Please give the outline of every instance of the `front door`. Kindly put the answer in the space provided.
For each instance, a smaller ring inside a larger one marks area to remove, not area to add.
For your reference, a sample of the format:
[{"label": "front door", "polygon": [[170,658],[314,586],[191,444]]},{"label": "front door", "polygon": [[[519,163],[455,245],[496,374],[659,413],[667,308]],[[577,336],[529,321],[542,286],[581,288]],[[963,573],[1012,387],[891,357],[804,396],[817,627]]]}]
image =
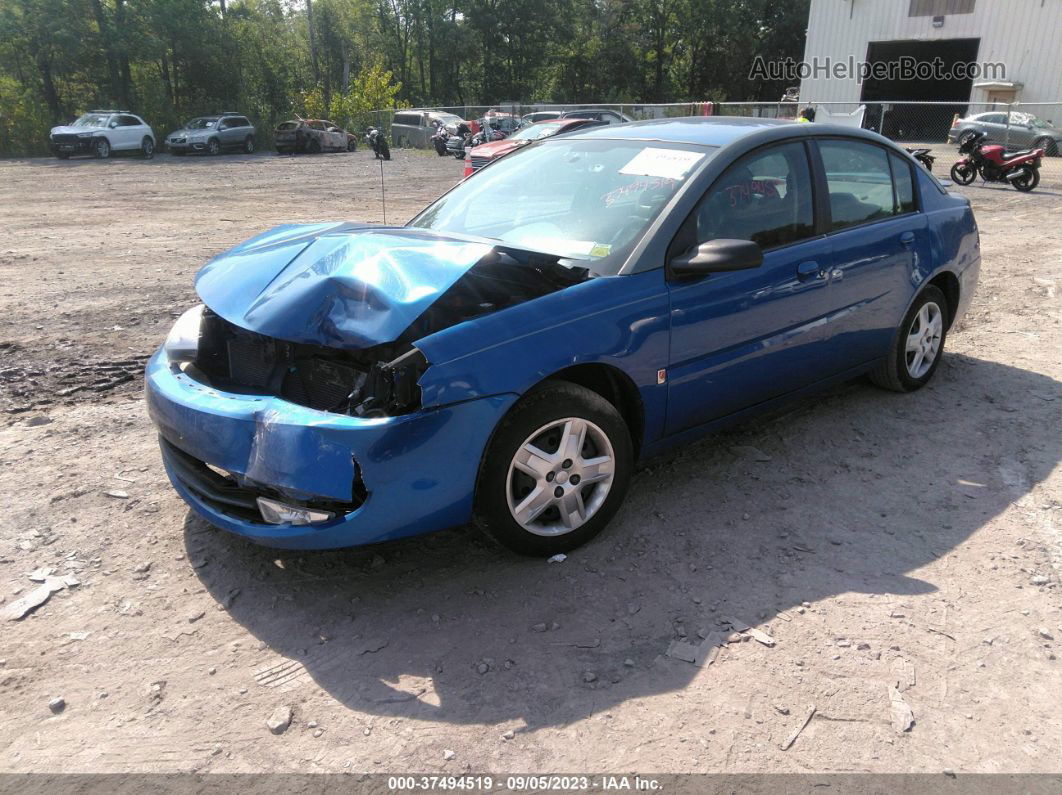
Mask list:
[{"label": "front door", "polygon": [[807,146],[801,141],[766,146],[741,158],[715,181],[677,235],[668,256],[679,254],[697,243],[723,238],[751,239],[764,249],[764,261],[758,268],[710,275],[691,281],[672,280],[669,285],[671,308],[671,347],[669,361],[667,434],[685,430],[808,385],[821,377],[820,349],[824,341],[828,265],[831,254],[830,239],[817,234]]}]

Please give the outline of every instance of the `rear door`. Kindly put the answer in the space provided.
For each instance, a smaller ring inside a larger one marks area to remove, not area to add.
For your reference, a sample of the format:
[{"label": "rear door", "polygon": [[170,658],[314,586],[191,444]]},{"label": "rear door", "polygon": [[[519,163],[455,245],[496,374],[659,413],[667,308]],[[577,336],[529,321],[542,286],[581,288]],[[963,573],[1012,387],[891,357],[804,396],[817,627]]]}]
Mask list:
[{"label": "rear door", "polygon": [[913,161],[871,141],[838,138],[817,140],[816,150],[821,159],[821,173],[829,198],[829,237],[833,245],[829,266],[829,313],[823,359],[834,375],[885,356],[918,280],[916,264],[931,257],[925,214],[919,211]]},{"label": "rear door", "polygon": [[133,115],[118,115],[118,126],[115,131],[117,135],[117,141],[113,144],[113,148],[127,150],[139,148],[146,131],[140,120]]},{"label": "rear door", "polygon": [[977,118],[977,127],[986,133],[989,141],[995,143],[1003,143],[1006,135],[1005,116],[1003,113],[987,113]]},{"label": "rear door", "polygon": [[232,147],[242,143],[243,136],[240,127],[240,119],[236,117],[226,117],[221,120],[219,124],[219,134],[222,145],[228,147]]},{"label": "rear door", "polygon": [[671,322],[671,350],[669,360],[667,433],[677,433],[813,383],[820,375],[819,347],[824,338],[829,240],[816,229],[814,191],[806,144],[799,141],[768,145],[737,160],[713,183],[673,241],[669,256],[680,254],[695,244],[724,237],[755,240],[765,252],[760,268],[711,275],[690,281],[670,280]]}]

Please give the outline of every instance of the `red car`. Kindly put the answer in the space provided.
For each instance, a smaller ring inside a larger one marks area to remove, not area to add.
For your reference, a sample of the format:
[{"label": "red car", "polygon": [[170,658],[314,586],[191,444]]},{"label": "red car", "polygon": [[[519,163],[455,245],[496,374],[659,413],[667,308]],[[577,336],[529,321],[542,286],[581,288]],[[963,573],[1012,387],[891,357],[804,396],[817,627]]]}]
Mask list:
[{"label": "red car", "polygon": [[606,123],[595,119],[553,119],[539,122],[523,127],[505,139],[476,146],[471,153],[472,170],[476,171],[492,162],[536,140],[591,127],[604,125]]}]

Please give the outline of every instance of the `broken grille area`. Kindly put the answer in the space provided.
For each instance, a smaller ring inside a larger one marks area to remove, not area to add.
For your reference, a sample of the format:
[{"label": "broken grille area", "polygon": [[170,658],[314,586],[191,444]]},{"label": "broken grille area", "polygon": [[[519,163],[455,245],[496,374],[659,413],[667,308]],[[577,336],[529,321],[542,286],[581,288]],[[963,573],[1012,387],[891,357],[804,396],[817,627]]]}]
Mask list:
[{"label": "broken grille area", "polygon": [[174,445],[160,436],[162,454],[171,471],[180,483],[215,510],[230,516],[246,521],[264,524],[257,503],[258,496],[320,510],[329,511],[340,517],[354,511],[362,505],[368,496],[359,472],[352,484],[351,502],[324,500],[296,501],[271,488],[261,487],[245,482],[241,483],[231,474],[224,475]]},{"label": "broken grille area", "polygon": [[371,365],[358,361],[352,353],[334,349],[288,342],[259,334],[234,325],[207,308],[203,316],[198,353],[194,366],[213,385],[232,391],[277,395],[294,403],[325,411],[344,411],[352,397],[364,384]]}]

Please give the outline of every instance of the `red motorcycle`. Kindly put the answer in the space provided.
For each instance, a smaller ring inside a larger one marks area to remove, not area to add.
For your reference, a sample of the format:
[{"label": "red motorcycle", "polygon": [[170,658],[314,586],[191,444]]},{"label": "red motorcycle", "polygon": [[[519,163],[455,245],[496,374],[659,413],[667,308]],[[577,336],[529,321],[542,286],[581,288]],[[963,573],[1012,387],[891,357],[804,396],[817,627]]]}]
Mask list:
[{"label": "red motorcycle", "polygon": [[951,180],[961,185],[969,185],[979,174],[984,181],[1009,183],[1018,190],[1025,192],[1033,190],[1039,184],[1041,159],[1046,154],[1043,148],[1009,152],[1002,145],[985,143],[987,133],[977,132],[968,136],[959,148],[960,155],[966,155],[951,167]]}]

